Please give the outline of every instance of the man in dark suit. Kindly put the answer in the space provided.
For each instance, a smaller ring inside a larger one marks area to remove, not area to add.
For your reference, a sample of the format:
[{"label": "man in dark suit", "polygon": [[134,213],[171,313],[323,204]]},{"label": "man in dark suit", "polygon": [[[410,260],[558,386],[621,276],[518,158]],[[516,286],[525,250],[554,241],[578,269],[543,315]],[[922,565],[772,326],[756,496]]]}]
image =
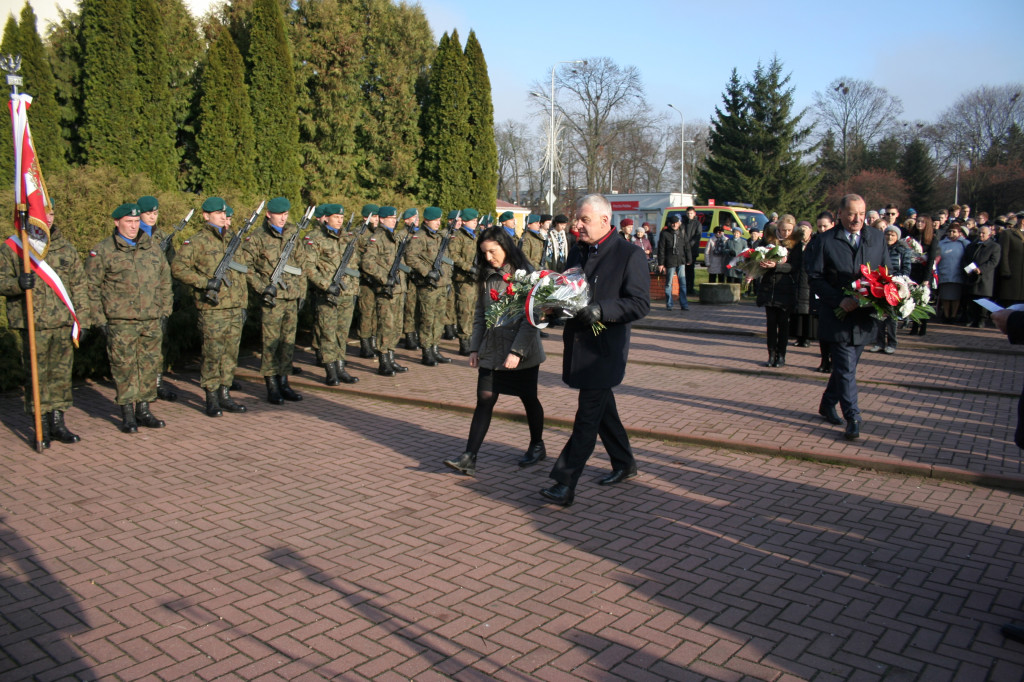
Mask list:
[{"label": "man in dark suit", "polygon": [[[819,413],[826,421],[838,425],[843,423],[836,411],[836,403],[840,405],[846,422],[845,439],[852,440],[859,438],[862,421],[857,399],[856,368],[865,345],[874,338],[875,323],[870,308],[861,308],[855,298],[844,293],[844,289],[861,277],[860,266],[867,265],[872,269],[888,264],[886,248],[881,231],[873,229],[864,230],[865,202],[859,195],[851,194],[842,197],[837,228],[830,230],[812,241],[804,259],[811,292],[819,297],[819,335],[829,346],[832,362],[832,371],[819,406]],[[839,307],[846,313],[841,320],[834,312]]]},{"label": "man in dark suit", "polygon": [[[637,476],[637,468],[627,435],[618,414],[612,389],[623,381],[628,355],[631,323],[644,317],[650,310],[650,275],[644,253],[619,236],[611,227],[611,205],[604,197],[592,193],[580,201],[575,225],[579,231],[579,244],[569,254],[567,267],[582,266],[591,288],[591,303],[566,323],[563,339],[564,346],[562,379],[570,387],[579,389],[578,407],[571,435],[553,468],[551,475],[556,484],[540,492],[545,498],[564,507],[574,502],[574,490],[599,436],[611,460],[613,471],[598,482],[602,485],[616,484]],[[607,327],[595,336],[591,326],[600,321]]]}]

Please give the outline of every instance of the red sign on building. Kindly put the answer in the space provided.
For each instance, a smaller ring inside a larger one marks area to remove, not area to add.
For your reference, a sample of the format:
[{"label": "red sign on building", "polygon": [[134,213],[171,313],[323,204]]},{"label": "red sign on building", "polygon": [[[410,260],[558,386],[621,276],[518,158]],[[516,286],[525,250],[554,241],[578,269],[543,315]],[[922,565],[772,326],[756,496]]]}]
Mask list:
[{"label": "red sign on building", "polygon": [[639,208],[639,201],[611,201],[611,206],[613,211],[638,210]]}]

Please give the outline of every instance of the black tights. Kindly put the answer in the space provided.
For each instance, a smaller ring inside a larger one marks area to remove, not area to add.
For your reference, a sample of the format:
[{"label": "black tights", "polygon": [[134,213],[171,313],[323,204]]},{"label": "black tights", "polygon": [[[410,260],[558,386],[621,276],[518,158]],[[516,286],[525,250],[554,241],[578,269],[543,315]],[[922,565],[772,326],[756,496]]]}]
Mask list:
[{"label": "black tights", "polygon": [[790,309],[768,305],[765,309],[766,313],[767,331],[767,344],[769,352],[773,352],[785,356],[789,338],[789,323]]},{"label": "black tights", "polygon": [[[499,394],[488,391],[478,391],[476,407],[473,416],[466,451],[477,454],[489,428],[494,407]],[[538,397],[534,394],[529,396],[519,396],[525,410],[530,432],[530,445],[542,441],[544,416],[544,411]]]},{"label": "black tights", "polygon": [[708,278],[708,283],[726,283],[725,274],[709,273]]}]

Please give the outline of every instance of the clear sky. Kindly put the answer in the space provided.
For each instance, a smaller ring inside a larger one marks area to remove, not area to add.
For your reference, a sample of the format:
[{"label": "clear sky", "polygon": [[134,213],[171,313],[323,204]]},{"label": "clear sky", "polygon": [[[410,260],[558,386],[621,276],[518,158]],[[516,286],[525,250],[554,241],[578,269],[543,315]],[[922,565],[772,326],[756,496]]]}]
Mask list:
[{"label": "clear sky", "polygon": [[[496,120],[527,118],[530,83],[547,83],[555,61],[607,56],[622,66],[635,65],[641,72],[651,108],[677,118],[665,105],[670,102],[681,108],[689,123],[709,120],[733,68],[748,79],[759,60],[766,63],[776,54],[791,75],[798,106],[810,106],[813,91],[822,90],[835,78],[846,76],[871,81],[903,99],[906,119],[932,121],[961,94],[978,86],[1024,82],[1024,63],[1019,32],[1024,23],[1024,3],[1019,0],[977,0],[967,3],[944,0],[864,0],[854,3],[730,0],[695,2],[688,0],[513,0],[420,0],[436,36],[456,28],[463,43],[470,29],[476,30],[490,69]],[[43,19],[55,18],[54,4],[71,5],[70,0],[34,0],[33,7]],[[20,10],[24,0],[0,0],[0,18]],[[196,14],[204,12],[211,0],[186,0]]]}]

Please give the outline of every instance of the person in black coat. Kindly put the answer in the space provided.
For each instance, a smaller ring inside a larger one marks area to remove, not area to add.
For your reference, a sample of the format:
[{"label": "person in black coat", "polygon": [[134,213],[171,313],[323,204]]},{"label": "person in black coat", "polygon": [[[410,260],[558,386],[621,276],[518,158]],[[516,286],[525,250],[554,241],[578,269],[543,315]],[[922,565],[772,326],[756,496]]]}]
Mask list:
[{"label": "person in black coat", "polygon": [[[636,477],[637,469],[627,434],[618,415],[613,390],[624,378],[628,355],[631,323],[646,316],[650,308],[650,276],[643,252],[617,236],[611,226],[611,205],[602,195],[591,194],[580,201],[576,222],[580,235],[578,247],[569,256],[567,267],[582,266],[590,286],[591,303],[566,322],[563,338],[563,381],[572,388],[579,389],[578,407],[571,434],[550,474],[556,484],[541,491],[543,497],[562,506],[573,504],[575,488],[599,436],[611,460],[613,472],[599,481],[600,485],[612,485]],[[595,335],[591,325],[601,321],[606,328]]]},{"label": "person in black coat", "polygon": [[969,245],[965,251],[964,262],[976,266],[977,270],[967,275],[965,287],[966,300],[965,304],[968,320],[968,326],[979,327],[983,318],[989,313],[972,301],[978,298],[989,298],[994,295],[996,275],[996,271],[1001,259],[1001,246],[992,236],[992,226],[984,225],[978,229],[978,240]]},{"label": "person in black coat", "polygon": [[686,263],[685,269],[687,285],[687,294],[694,295],[696,291],[695,286],[695,262],[700,250],[700,243],[704,227],[699,219],[695,207],[687,207],[686,213],[681,222],[680,231],[687,239],[689,243],[689,252],[690,256]]},{"label": "person in black coat", "polygon": [[658,272],[666,274],[666,306],[668,310],[672,310],[673,304],[673,279],[678,280],[679,301],[681,310],[688,310],[686,264],[692,261],[689,241],[685,234],[680,230],[678,216],[670,215],[658,241],[657,252]]},{"label": "person in black coat", "polygon": [[[819,414],[832,424],[843,424],[836,412],[836,403],[841,406],[846,423],[845,438],[850,441],[859,438],[862,421],[857,399],[856,371],[858,362],[867,342],[874,338],[875,327],[870,308],[860,308],[856,299],[844,293],[844,289],[861,276],[860,267],[866,265],[873,269],[888,262],[882,234],[876,229],[863,230],[866,207],[863,198],[855,194],[848,194],[841,200],[838,226],[813,240],[805,256],[810,290],[821,299],[819,309],[819,332],[822,339],[829,343],[833,369],[819,406]],[[841,320],[834,312],[839,307],[846,313]]]},{"label": "person in black coat", "polygon": [[787,214],[778,223],[775,236],[769,238],[768,245],[783,245],[789,253],[777,261],[764,260],[758,265],[763,271],[757,297],[757,305],[765,307],[766,315],[766,332],[769,359],[765,366],[770,367],[785,367],[786,351],[788,347],[790,316],[797,304],[797,277],[802,268],[800,260],[801,254],[791,238],[795,225],[795,219]]}]

